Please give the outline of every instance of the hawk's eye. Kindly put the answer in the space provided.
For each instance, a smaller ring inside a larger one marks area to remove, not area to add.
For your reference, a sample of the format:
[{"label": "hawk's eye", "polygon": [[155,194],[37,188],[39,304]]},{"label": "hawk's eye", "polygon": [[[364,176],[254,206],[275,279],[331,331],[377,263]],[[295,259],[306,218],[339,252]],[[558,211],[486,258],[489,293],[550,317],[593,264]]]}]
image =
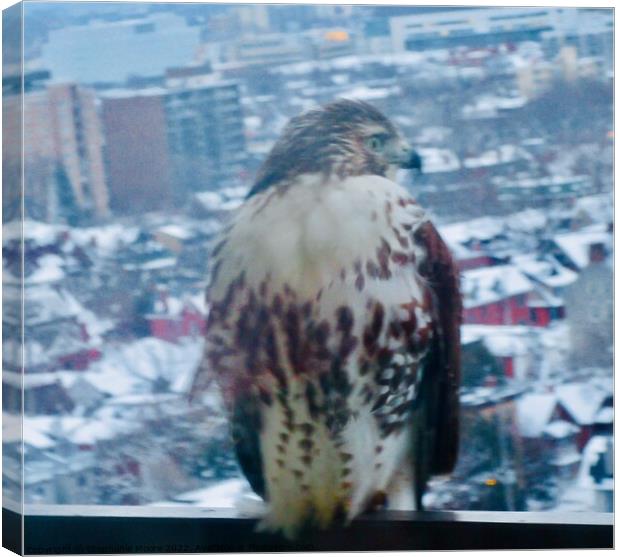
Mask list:
[{"label": "hawk's eye", "polygon": [[381,152],[385,145],[386,141],[384,136],[380,135],[373,135],[366,139],[365,143],[368,148],[373,151],[377,152]]}]

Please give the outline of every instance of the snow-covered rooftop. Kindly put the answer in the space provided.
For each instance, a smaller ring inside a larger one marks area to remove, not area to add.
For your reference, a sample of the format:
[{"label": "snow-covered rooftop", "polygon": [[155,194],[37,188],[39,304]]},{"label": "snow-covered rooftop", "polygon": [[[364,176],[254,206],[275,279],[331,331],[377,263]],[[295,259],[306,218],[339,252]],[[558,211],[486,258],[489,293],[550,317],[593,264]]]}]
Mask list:
[{"label": "snow-covered rooftop", "polygon": [[111,346],[105,351],[102,359],[94,363],[84,375],[95,387],[104,392],[116,396],[144,393],[150,393],[152,382],[159,378],[167,380],[170,384],[170,391],[180,393],[186,391],[190,383],[202,353],[202,339],[188,339],[179,344],[175,344],[152,337],[148,337],[130,343]]},{"label": "snow-covered rooftop", "polygon": [[109,224],[104,226],[81,228],[72,228],[70,233],[72,238],[77,244],[94,248],[102,255],[108,255],[114,253],[120,246],[130,244],[136,240],[140,233],[139,227],[120,224]]},{"label": "snow-covered rooftop", "polygon": [[575,281],[578,277],[577,273],[563,266],[554,260],[539,260],[536,255],[528,254],[521,254],[513,257],[512,262],[524,273],[529,277],[541,283],[550,288],[558,288],[567,286]]},{"label": "snow-covered rooftop", "polygon": [[502,218],[491,217],[483,217],[467,221],[448,224],[439,227],[440,235],[447,241],[457,243],[465,244],[473,240],[484,241],[492,240],[505,232],[505,224]]},{"label": "snow-covered rooftop", "polygon": [[471,343],[475,340],[482,340],[487,349],[494,355],[498,357],[509,357],[518,355],[527,354],[531,349],[531,339],[533,332],[532,328],[518,325],[510,326],[481,325],[475,324],[467,324],[461,326],[461,334],[463,339],[468,339]]},{"label": "snow-covered rooftop", "polygon": [[360,85],[347,90],[342,95],[343,98],[355,99],[368,101],[387,98],[391,96],[395,96],[400,95],[401,91],[400,87],[396,86],[391,87],[371,88],[364,85]]},{"label": "snow-covered rooftop", "polygon": [[451,150],[443,148],[425,147],[421,147],[417,149],[422,161],[423,172],[426,174],[430,174],[444,172],[451,172],[459,170],[461,166],[460,162],[456,154]]},{"label": "snow-covered rooftop", "polygon": [[499,265],[468,270],[463,272],[461,286],[464,297],[464,307],[469,308],[490,304],[505,298],[527,293],[534,289],[531,282],[515,265]]},{"label": "snow-covered rooftop", "polygon": [[191,238],[194,236],[194,232],[187,227],[175,224],[171,224],[158,228],[156,232],[160,233],[177,238],[182,240],[186,240]]},{"label": "snow-covered rooftop", "polygon": [[38,259],[37,264],[37,268],[30,274],[24,277],[25,286],[47,283],[58,282],[64,278],[65,274],[63,269],[64,263],[63,259],[59,256],[55,254],[45,254]]},{"label": "snow-covered rooftop", "polygon": [[2,230],[3,242],[6,243],[13,240],[19,241],[23,236],[24,240],[31,240],[38,245],[48,245],[52,244],[56,241],[59,234],[68,230],[68,227],[60,225],[54,225],[28,219],[23,221],[23,228],[21,221],[12,221],[3,225]]},{"label": "snow-covered rooftop", "polygon": [[591,438],[583,449],[583,454],[582,461],[578,475],[578,485],[582,488],[598,490],[613,490],[614,482],[613,478],[605,478],[599,483],[596,482],[591,473],[591,468],[599,459],[601,454],[606,454],[608,450],[613,455],[613,440],[612,436],[598,435]]},{"label": "snow-covered rooftop", "polygon": [[517,400],[516,407],[517,425],[522,436],[528,438],[538,438],[543,432],[548,424],[556,404],[556,396],[552,393],[529,393]]},{"label": "snow-covered rooftop", "polygon": [[592,244],[601,243],[606,246],[611,248],[612,234],[608,232],[606,224],[596,224],[575,232],[559,234],[552,238],[557,245],[571,260],[576,266],[582,269],[589,265],[589,249]]},{"label": "snow-covered rooftop", "polygon": [[530,159],[531,155],[526,151],[518,146],[510,145],[502,145],[497,148],[484,152],[477,156],[473,157],[468,157],[463,160],[463,166],[466,168],[474,168],[494,166],[501,164],[505,164],[519,160],[526,159]]},{"label": "snow-covered rooftop", "polygon": [[558,401],[578,424],[583,425],[589,425],[595,423],[599,411],[603,402],[610,394],[596,385],[589,383],[570,383],[559,385],[556,390]]},{"label": "snow-covered rooftop", "polygon": [[578,432],[579,428],[573,424],[564,420],[554,420],[547,425],[543,430],[543,433],[553,438],[558,439],[564,438],[574,434]]}]

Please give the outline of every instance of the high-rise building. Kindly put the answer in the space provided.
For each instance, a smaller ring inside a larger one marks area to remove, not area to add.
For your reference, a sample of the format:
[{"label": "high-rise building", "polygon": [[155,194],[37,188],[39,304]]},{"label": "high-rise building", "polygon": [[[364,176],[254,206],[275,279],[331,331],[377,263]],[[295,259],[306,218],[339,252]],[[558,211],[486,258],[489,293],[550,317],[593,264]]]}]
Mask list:
[{"label": "high-rise building", "polygon": [[[21,151],[19,134],[23,133],[24,191],[27,213],[37,218],[53,221],[58,218],[67,199],[71,199],[72,211],[87,212],[99,217],[105,216],[109,210],[102,155],[102,145],[103,139],[93,91],[73,84],[59,84],[33,90],[22,95],[6,95],[3,104],[3,113],[9,117],[8,136],[3,143],[5,164],[8,171],[20,163]],[[10,122],[23,113],[23,128],[16,122]]]},{"label": "high-rise building", "polygon": [[216,189],[236,179],[244,169],[246,155],[244,131],[239,88],[235,82],[223,81],[189,72],[185,76],[173,71],[169,76],[170,87],[138,91],[132,90],[109,91],[102,95],[102,114],[106,140],[106,160],[112,208],[115,212],[124,213],[163,209],[172,206],[179,207],[188,202],[191,195],[196,192]]},{"label": "high-rise building", "polygon": [[[74,84],[67,85],[52,85],[47,88],[51,107],[57,158],[61,160],[73,189],[77,203],[80,207],[91,210],[97,216],[105,216],[108,211],[108,196],[105,180],[103,161],[103,136],[94,91]],[[34,120],[30,125],[34,133],[41,126],[41,122]]]},{"label": "high-rise building", "polygon": [[246,157],[244,130],[239,87],[237,83],[228,81],[219,81],[190,88],[171,90],[163,97],[167,124],[167,137],[175,184],[175,192],[180,200],[186,200],[187,195],[196,192],[215,189],[237,178],[243,170]]},{"label": "high-rise building", "polygon": [[172,178],[166,134],[166,121],[163,100],[164,89],[148,89],[139,91],[123,90],[110,92],[102,95],[101,117],[106,141],[105,150],[105,157],[111,208],[117,214],[141,212],[160,209],[172,202]]}]

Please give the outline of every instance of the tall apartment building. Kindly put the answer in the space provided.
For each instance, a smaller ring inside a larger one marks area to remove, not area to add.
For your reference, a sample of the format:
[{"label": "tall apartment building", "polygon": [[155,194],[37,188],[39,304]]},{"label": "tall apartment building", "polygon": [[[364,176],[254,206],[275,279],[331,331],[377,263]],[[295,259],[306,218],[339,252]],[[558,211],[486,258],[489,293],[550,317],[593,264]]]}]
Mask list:
[{"label": "tall apartment building", "polygon": [[246,157],[245,141],[239,87],[235,82],[200,79],[191,75],[185,81],[177,76],[175,87],[138,91],[125,90],[108,92],[102,96],[102,114],[106,140],[106,160],[112,207],[116,213],[156,210],[172,206],[179,207],[185,204],[193,193],[217,188],[237,178],[243,170]]},{"label": "tall apartment building", "polygon": [[239,87],[237,83],[221,81],[196,87],[169,91],[164,97],[167,126],[167,138],[176,187],[174,192],[184,200],[185,196],[194,192],[215,189],[225,183],[236,179],[243,170],[246,157],[244,130]]},{"label": "tall apartment building", "polygon": [[140,91],[114,91],[102,95],[101,117],[106,141],[105,150],[105,157],[111,208],[114,213],[119,214],[150,211],[159,209],[172,202],[172,179],[166,135],[166,119],[162,101],[163,89],[149,89]]},{"label": "tall apartment building", "polygon": [[[26,208],[37,218],[52,221],[58,219],[59,197],[64,194],[58,190],[64,186],[58,182],[59,173],[63,173],[69,185],[78,210],[91,212],[95,216],[104,217],[108,212],[108,201],[102,154],[103,137],[97,111],[94,91],[72,84],[57,84],[27,92],[21,97],[17,95],[6,95],[3,104],[3,114],[9,118],[8,136],[3,141],[3,160],[8,172],[20,164],[21,152],[19,134],[23,132],[24,178]],[[10,122],[23,113],[23,128],[16,122]]]},{"label": "tall apartment building", "polygon": [[[79,206],[93,211],[95,215],[104,216],[108,213],[108,196],[105,179],[102,150],[103,146],[103,136],[94,91],[72,84],[67,85],[53,85],[48,88],[49,101],[52,108],[52,115],[57,157],[62,161],[77,200]],[[40,122],[32,121],[31,125],[33,130],[40,126]]]}]

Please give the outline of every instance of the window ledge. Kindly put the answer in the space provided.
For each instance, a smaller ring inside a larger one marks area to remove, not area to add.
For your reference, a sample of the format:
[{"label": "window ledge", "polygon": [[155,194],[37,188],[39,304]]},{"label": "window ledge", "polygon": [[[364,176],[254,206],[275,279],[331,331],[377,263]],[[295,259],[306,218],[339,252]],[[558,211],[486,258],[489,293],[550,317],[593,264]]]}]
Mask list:
[{"label": "window ledge", "polygon": [[[307,536],[294,543],[275,535],[255,532],[256,519],[242,516],[232,509],[216,509],[184,507],[81,506],[69,505],[27,505],[24,519],[25,533],[25,554],[81,554],[251,552],[306,551],[345,551],[506,549],[613,548],[613,513],[532,513],[471,511],[433,512],[384,511],[362,516],[345,529],[336,529]],[[4,507],[4,545],[14,551],[18,548],[21,515]]]}]

